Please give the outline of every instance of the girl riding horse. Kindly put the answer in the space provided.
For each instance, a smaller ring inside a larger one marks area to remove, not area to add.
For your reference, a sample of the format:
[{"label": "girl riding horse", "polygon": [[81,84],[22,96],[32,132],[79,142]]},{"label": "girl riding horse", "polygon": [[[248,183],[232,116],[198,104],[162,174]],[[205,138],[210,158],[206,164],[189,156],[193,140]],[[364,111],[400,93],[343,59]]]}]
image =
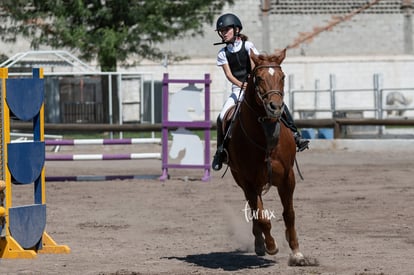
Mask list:
[{"label": "girl riding horse", "polygon": [[[254,66],[250,57],[251,49],[255,54],[259,54],[253,43],[248,40],[247,36],[240,33],[242,29],[242,24],[239,18],[233,14],[228,13],[220,16],[217,21],[216,26],[216,30],[222,41],[220,44],[227,44],[218,52],[217,61],[217,65],[222,68],[226,77],[232,84],[232,92],[230,96],[226,101],[217,119],[217,150],[213,159],[212,168],[217,171],[221,169],[225,157],[224,148],[224,134],[222,130],[222,124],[224,116],[229,109],[243,99],[244,90],[246,89],[247,79]],[[284,106],[283,121],[287,127],[293,131],[298,151],[302,151],[308,148],[309,141],[301,138],[300,134],[287,107],[288,106]]]}]

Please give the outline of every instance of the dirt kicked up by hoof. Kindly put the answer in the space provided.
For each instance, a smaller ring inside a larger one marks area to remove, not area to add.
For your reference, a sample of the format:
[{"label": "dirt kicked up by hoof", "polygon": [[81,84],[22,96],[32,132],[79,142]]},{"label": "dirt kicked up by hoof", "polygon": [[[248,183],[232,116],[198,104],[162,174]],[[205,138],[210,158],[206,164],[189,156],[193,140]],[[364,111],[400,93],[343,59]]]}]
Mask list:
[{"label": "dirt kicked up by hoof", "polygon": [[290,255],[288,263],[289,266],[319,266],[319,261],[315,258],[306,257],[302,255],[299,256],[295,255]]}]

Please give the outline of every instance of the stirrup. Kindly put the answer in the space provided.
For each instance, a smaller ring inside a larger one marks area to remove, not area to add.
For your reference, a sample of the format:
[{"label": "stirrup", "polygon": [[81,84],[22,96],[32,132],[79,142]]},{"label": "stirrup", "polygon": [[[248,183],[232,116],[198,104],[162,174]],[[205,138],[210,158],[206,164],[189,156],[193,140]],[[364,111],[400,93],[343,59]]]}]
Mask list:
[{"label": "stirrup", "polygon": [[304,151],[305,149],[309,149],[309,142],[311,141],[303,139],[299,139],[297,142],[297,151],[300,152]]}]

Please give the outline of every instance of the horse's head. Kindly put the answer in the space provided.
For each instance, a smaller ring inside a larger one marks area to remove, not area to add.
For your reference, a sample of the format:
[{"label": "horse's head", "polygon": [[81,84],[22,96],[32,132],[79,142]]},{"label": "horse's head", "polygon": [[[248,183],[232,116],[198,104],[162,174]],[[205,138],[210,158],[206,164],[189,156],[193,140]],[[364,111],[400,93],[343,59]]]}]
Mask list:
[{"label": "horse's head", "polygon": [[254,86],[254,90],[258,104],[264,107],[267,117],[274,119],[278,119],[283,112],[284,84],[284,80],[285,76],[280,66],[286,55],[286,49],[279,51],[272,55],[255,55],[253,51],[251,51],[250,56],[254,63],[254,68],[251,75],[250,84]]}]

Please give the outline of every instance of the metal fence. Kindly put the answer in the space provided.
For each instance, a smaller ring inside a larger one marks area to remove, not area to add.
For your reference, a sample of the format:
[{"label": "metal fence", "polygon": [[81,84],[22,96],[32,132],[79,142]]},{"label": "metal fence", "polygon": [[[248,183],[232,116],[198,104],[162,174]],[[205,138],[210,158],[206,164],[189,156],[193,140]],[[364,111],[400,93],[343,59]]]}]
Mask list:
[{"label": "metal fence", "polygon": [[[330,75],[328,89],[319,89],[319,82],[315,82],[315,88],[309,90],[289,89],[289,107],[293,115],[300,119],[334,119],[338,118],[361,119],[371,118],[380,119],[403,119],[414,118],[414,107],[413,103],[414,93],[414,88],[383,88],[381,84],[382,80],[380,75],[374,73],[373,78],[373,87],[366,89],[337,89],[335,75]],[[350,135],[366,134],[377,135],[384,135],[385,126],[361,126],[347,126],[347,133]],[[405,130],[389,130],[394,132],[398,131],[404,134],[408,133],[413,136],[413,129],[405,127]],[[293,87],[293,77],[289,77],[289,87]]]},{"label": "metal fence", "polygon": [[[111,124],[136,123],[152,123],[161,122],[156,120],[161,114],[155,114],[156,106],[161,105],[160,101],[161,97],[161,87],[155,84],[152,73],[130,72],[69,72],[65,73],[55,72],[44,72],[45,86],[45,122],[50,123],[107,123]],[[27,73],[9,73],[10,77],[25,77]],[[156,96],[156,88],[158,88],[160,96]]]},{"label": "metal fence", "polygon": [[[152,124],[161,123],[161,81],[155,81],[151,73],[131,72],[45,72],[45,123],[76,123],[87,124],[106,123],[116,125],[142,123]],[[332,119],[340,119],[344,118],[353,119],[395,119],[414,118],[414,88],[385,88],[381,86],[382,80],[379,74],[374,74],[372,88],[364,89],[337,89],[335,75],[329,75],[329,88],[321,89],[316,80],[314,89],[294,89],[293,76],[289,76],[289,90],[287,96],[289,108],[296,119],[305,120]],[[347,134],[368,133],[376,135],[384,133],[385,126],[370,125],[368,126],[358,125],[347,126]],[[10,77],[24,76],[24,73],[9,73]],[[409,131],[413,132],[412,128],[405,126]],[[116,94],[118,99],[113,99]],[[106,95],[107,101],[103,100]]]},{"label": "metal fence", "polygon": [[61,111],[62,115],[62,123],[104,123],[103,107],[103,103],[91,102],[63,102]]},{"label": "metal fence", "polygon": [[391,115],[403,117],[405,115],[414,117],[414,110],[414,106],[412,100],[414,96],[414,88],[382,88],[380,84],[382,80],[378,74],[373,74],[373,87],[368,89],[337,89],[335,83],[335,76],[330,74],[329,89],[319,89],[316,81],[314,90],[303,90],[293,89],[289,90],[290,97],[289,100],[289,106],[292,113],[298,114],[300,118],[334,118],[339,115],[344,114],[358,114],[364,117],[381,119]]}]

